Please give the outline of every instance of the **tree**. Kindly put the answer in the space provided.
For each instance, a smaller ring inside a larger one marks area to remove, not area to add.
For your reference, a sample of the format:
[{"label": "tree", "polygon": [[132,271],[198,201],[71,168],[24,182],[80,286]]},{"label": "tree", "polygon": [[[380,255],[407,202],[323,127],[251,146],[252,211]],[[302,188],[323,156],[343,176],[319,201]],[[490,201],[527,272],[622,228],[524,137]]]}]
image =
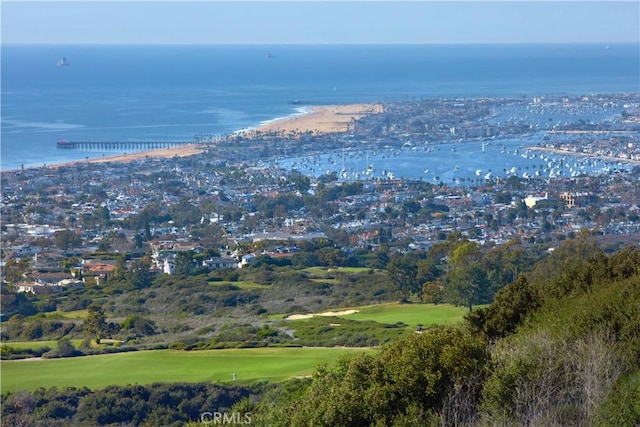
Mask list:
[{"label": "tree", "polygon": [[8,283],[13,283],[20,279],[28,269],[30,265],[31,259],[29,258],[23,258],[17,261],[15,259],[11,259],[7,262],[3,268],[4,278]]},{"label": "tree", "polygon": [[438,327],[425,330],[422,334],[412,334],[397,340],[387,346],[376,356],[364,354],[348,359],[342,359],[333,368],[323,367],[316,371],[312,385],[302,393],[295,405],[288,405],[288,425],[327,425],[336,426],[359,425],[472,425],[477,419],[476,410],[480,395],[482,383],[490,357],[487,346],[480,337],[473,336],[461,328]]},{"label": "tree", "polygon": [[456,246],[451,252],[449,260],[449,264],[452,268],[456,268],[469,265],[479,260],[481,256],[480,250],[477,244],[473,242],[463,242]]},{"label": "tree", "polygon": [[55,351],[56,355],[60,357],[72,357],[78,355],[79,351],[75,347],[69,338],[61,338],[57,343],[57,348]]},{"label": "tree", "polygon": [[134,247],[137,249],[139,249],[143,247],[143,237],[140,233],[136,233],[136,234],[134,237]]},{"label": "tree", "polygon": [[420,283],[417,278],[418,270],[416,260],[407,255],[392,257],[387,266],[387,270],[394,284],[404,299],[408,299],[412,293],[419,292],[420,290]]},{"label": "tree", "polygon": [[487,292],[488,284],[485,270],[477,262],[467,266],[457,268],[449,272],[447,276],[447,285],[446,290],[450,301],[456,305],[467,306],[472,312],[472,305],[487,302]]},{"label": "tree", "polygon": [[73,231],[67,229],[63,230],[59,230],[54,233],[54,241],[57,247],[65,251],[70,248],[77,247],[81,245],[82,241],[81,237]]},{"label": "tree", "polygon": [[422,301],[426,303],[432,303],[436,304],[442,301],[443,288],[442,283],[438,280],[433,281],[428,281],[422,285]]},{"label": "tree", "polygon": [[150,286],[153,280],[152,274],[150,270],[151,266],[151,262],[146,258],[141,258],[143,259],[137,261],[132,264],[130,269],[128,272],[128,278],[131,283],[137,288],[142,288]]},{"label": "tree", "polygon": [[178,252],[174,259],[174,275],[180,275],[185,276],[190,274],[193,268],[193,251],[187,251],[185,252]]},{"label": "tree", "polygon": [[458,244],[451,250],[448,261],[450,269],[446,276],[446,293],[449,301],[457,305],[467,306],[471,312],[473,305],[481,302],[485,302],[488,298],[488,283],[486,271],[480,266],[481,253],[477,243],[466,241]]},{"label": "tree", "polygon": [[99,305],[93,304],[88,307],[88,312],[83,324],[83,331],[88,336],[95,339],[97,344],[99,344],[102,337],[107,334],[108,327],[103,309]]},{"label": "tree", "polygon": [[121,325],[123,330],[129,331],[133,332],[136,336],[148,336],[152,335],[156,333],[156,327],[155,322],[149,319],[144,318],[138,315],[128,316]]},{"label": "tree", "polygon": [[536,310],[540,307],[540,301],[535,292],[528,282],[525,276],[521,276],[516,282],[506,286],[497,292],[495,296],[494,303],[489,307],[467,314],[467,320],[474,331],[483,333],[487,338],[492,339],[501,338],[514,333],[524,320],[528,314]]},{"label": "tree", "polygon": [[126,259],[124,255],[119,255],[116,259],[116,265],[109,278],[110,281],[120,281],[124,279],[126,275],[127,271],[126,263]]}]

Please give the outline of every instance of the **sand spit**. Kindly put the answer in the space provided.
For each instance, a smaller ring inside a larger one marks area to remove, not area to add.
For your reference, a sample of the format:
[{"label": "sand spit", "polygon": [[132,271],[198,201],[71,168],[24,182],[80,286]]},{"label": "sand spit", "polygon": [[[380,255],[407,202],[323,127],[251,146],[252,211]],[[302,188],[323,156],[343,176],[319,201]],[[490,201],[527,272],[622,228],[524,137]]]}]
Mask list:
[{"label": "sand spit", "polygon": [[[249,138],[259,136],[266,133],[302,133],[311,132],[317,135],[344,132],[348,131],[353,124],[353,121],[367,115],[382,112],[384,108],[379,104],[349,104],[345,105],[311,106],[305,107],[306,112],[267,123],[257,128],[238,132]],[[200,154],[206,150],[206,145],[200,145],[195,143],[159,149],[109,156],[104,156],[82,160],[46,165],[53,168],[75,164],[88,163],[123,162],[131,162],[150,158],[159,159],[167,159],[175,157],[185,157]]]}]

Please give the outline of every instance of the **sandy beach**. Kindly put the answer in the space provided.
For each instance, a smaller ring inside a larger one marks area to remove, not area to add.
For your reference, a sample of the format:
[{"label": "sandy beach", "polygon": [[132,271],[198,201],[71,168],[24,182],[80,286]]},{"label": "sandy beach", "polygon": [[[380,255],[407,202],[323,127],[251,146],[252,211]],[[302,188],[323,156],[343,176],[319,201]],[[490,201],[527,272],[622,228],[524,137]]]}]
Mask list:
[{"label": "sandy beach", "polygon": [[[254,129],[246,130],[239,132],[250,138],[265,133],[300,133],[311,132],[318,135],[322,134],[342,132],[348,131],[354,121],[366,115],[384,111],[381,104],[350,104],[347,105],[308,106],[308,112],[274,121]],[[114,162],[128,162],[150,158],[161,158],[184,157],[201,153],[207,148],[196,143],[187,145],[109,156],[105,156],[84,160],[52,164],[50,167],[54,167],[85,162],[91,163]]]},{"label": "sandy beach", "polygon": [[347,132],[352,125],[353,121],[369,114],[379,113],[383,111],[382,105],[377,104],[352,104],[348,105],[339,105],[317,106],[308,107],[309,112],[268,123],[255,129],[243,132],[248,135],[272,132],[284,132],[285,134],[291,132],[311,132],[315,134],[323,134],[341,132]]}]

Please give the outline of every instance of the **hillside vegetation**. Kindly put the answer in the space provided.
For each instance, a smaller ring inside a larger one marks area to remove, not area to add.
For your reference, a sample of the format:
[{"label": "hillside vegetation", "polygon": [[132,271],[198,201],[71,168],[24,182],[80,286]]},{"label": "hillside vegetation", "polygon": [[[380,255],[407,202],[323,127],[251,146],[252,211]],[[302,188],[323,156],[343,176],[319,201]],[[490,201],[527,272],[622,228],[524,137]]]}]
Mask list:
[{"label": "hillside vegetation", "polygon": [[637,425],[640,421],[640,278],[640,251],[629,247],[608,258],[587,242],[573,242],[564,246],[531,272],[497,293],[494,303],[486,308],[472,312],[464,325],[457,327],[435,327],[397,340],[385,347],[379,355],[361,355],[318,370],[311,384],[279,398],[277,405],[265,399],[250,406],[266,425],[620,425]]},{"label": "hillside vegetation", "polygon": [[[602,425],[631,426],[640,424],[640,252],[637,247],[627,247],[609,256],[588,240],[579,239],[567,242],[496,293],[492,304],[470,312],[461,324],[433,326],[393,339],[374,354],[367,353],[344,357],[334,364],[327,364],[316,369],[311,378],[295,379],[276,385],[252,385],[235,392],[224,408],[236,413],[251,414],[252,424],[275,426],[304,425],[326,426],[523,425]],[[61,425],[66,423],[182,425],[186,419],[198,423],[197,410],[186,408],[203,408],[204,391],[197,396],[178,393],[171,410],[164,409],[169,397],[149,399],[157,390],[196,387],[189,385],[157,385],[153,387],[109,387],[103,390],[74,389],[8,393],[3,395],[3,421],[28,425]]]}]

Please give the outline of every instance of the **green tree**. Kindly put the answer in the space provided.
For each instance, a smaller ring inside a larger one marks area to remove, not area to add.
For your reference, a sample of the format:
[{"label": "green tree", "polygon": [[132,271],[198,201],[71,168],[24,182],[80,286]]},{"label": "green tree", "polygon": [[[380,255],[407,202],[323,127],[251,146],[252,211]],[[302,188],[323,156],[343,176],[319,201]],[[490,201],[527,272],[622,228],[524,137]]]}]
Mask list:
[{"label": "green tree", "polygon": [[451,302],[457,305],[467,306],[471,312],[473,304],[487,302],[488,284],[486,272],[479,263],[482,255],[478,246],[475,242],[460,242],[450,253],[448,264],[450,268],[445,280],[447,299]]},{"label": "green tree", "polygon": [[61,338],[57,343],[57,348],[55,351],[58,357],[72,357],[77,355],[78,351],[73,344],[69,338]]},{"label": "green tree", "polygon": [[174,260],[174,275],[188,276],[193,270],[193,264],[194,260],[192,251],[185,251],[176,253]]},{"label": "green tree", "polygon": [[448,273],[446,283],[446,291],[448,296],[448,300],[456,305],[467,306],[471,312],[473,306],[487,301],[487,296],[488,284],[485,271],[477,262],[470,265],[454,269]]},{"label": "green tree", "polygon": [[9,259],[3,268],[3,279],[9,283],[14,283],[20,279],[27,271],[29,268],[31,260],[30,258],[23,258],[18,260],[14,259]]},{"label": "green tree", "polygon": [[116,265],[109,278],[109,280],[118,281],[125,279],[127,271],[126,263],[126,259],[124,255],[118,255],[116,259]]},{"label": "green tree", "polygon": [[88,336],[95,339],[99,345],[101,338],[105,336],[108,330],[108,326],[106,322],[104,311],[100,305],[93,304],[88,307],[88,312],[83,324],[83,332]]},{"label": "green tree", "polygon": [[407,254],[402,256],[395,256],[391,258],[387,266],[387,270],[396,288],[402,296],[403,299],[408,300],[412,293],[420,292],[421,286],[417,276],[418,274],[417,260]]},{"label": "green tree", "polygon": [[437,304],[441,302],[443,297],[443,286],[441,282],[437,280],[425,282],[422,286],[422,301],[426,303],[432,303]]},{"label": "green tree", "polygon": [[483,334],[490,339],[502,338],[515,332],[522,323],[528,314],[533,312],[540,307],[540,301],[525,276],[521,276],[517,281],[503,288],[496,293],[493,304],[487,308],[481,309],[467,315],[467,319],[474,330]]},{"label": "green tree", "polygon": [[139,259],[140,260],[133,262],[128,272],[128,278],[131,283],[137,288],[144,288],[150,286],[153,280],[153,276],[151,272],[151,264],[150,260],[146,258]]},{"label": "green tree", "polygon": [[365,354],[339,361],[333,368],[322,367],[315,372],[312,384],[289,409],[287,425],[309,426],[314,425],[348,426],[357,425],[367,426],[408,425],[465,425],[477,420],[476,409],[480,395],[481,387],[490,358],[487,346],[479,337],[472,335],[460,328],[439,327],[428,329],[421,334],[412,334],[396,341],[386,347],[376,356]]},{"label": "green tree", "polygon": [[54,232],[54,241],[57,247],[64,251],[68,249],[80,246],[82,242],[81,238],[78,234],[70,230],[67,229]]},{"label": "green tree", "polygon": [[140,233],[136,233],[136,234],[134,237],[134,248],[138,249],[143,248],[143,241],[144,243],[143,237]]},{"label": "green tree", "polygon": [[122,324],[121,329],[132,332],[137,336],[148,336],[152,335],[156,333],[156,324],[152,320],[144,318],[138,315],[134,315],[126,318]]}]

